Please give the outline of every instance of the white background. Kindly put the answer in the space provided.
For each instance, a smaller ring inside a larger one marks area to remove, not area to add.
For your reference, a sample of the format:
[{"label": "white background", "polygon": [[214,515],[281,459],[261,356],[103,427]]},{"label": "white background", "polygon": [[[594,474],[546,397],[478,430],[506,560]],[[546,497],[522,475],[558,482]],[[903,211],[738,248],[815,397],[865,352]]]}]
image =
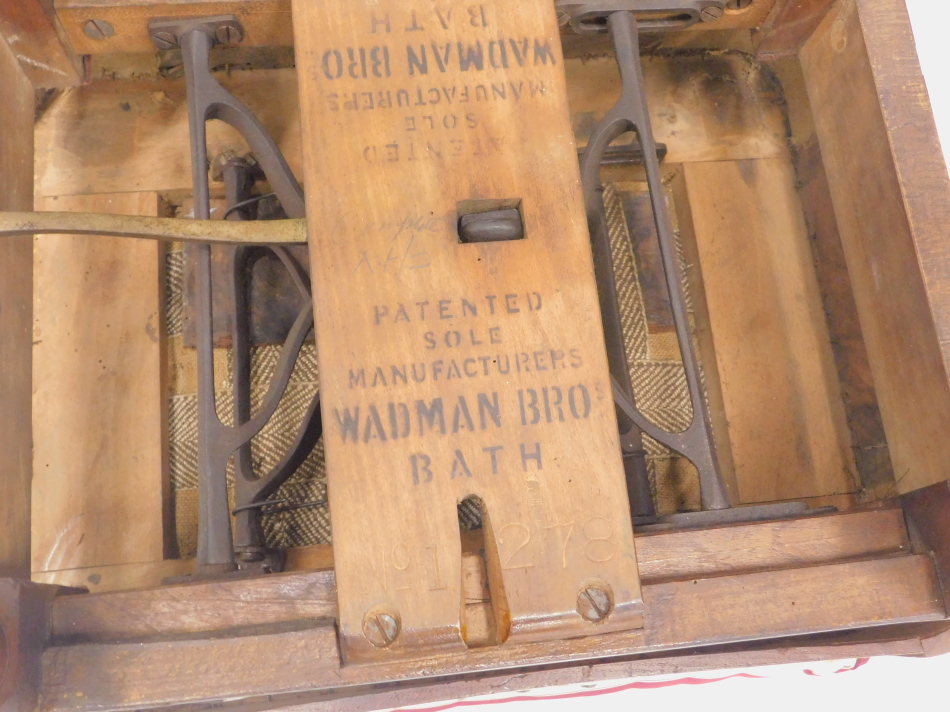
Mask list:
[{"label": "white background", "polygon": [[[949,655],[930,659],[878,658],[854,671],[834,674],[839,665],[810,665],[818,675],[806,675],[800,666],[784,666],[745,671],[766,677],[762,679],[732,678],[700,685],[678,685],[655,689],[628,689],[591,696],[529,701],[495,699],[484,705],[472,706],[472,700],[457,709],[508,712],[563,712],[569,710],[587,710],[653,712],[731,712],[758,711],[767,712],[869,712],[931,709],[950,712],[950,659]],[[945,157],[950,154],[950,69],[947,22],[950,17],[950,0],[906,0],[913,24],[919,55],[931,98]],[[584,688],[575,687],[568,689],[535,691],[509,697],[557,695],[576,693]],[[723,673],[705,673],[694,677],[718,678],[738,671],[728,671]],[[618,681],[605,687],[621,687],[631,681]],[[445,705],[431,706],[444,709]]]}]

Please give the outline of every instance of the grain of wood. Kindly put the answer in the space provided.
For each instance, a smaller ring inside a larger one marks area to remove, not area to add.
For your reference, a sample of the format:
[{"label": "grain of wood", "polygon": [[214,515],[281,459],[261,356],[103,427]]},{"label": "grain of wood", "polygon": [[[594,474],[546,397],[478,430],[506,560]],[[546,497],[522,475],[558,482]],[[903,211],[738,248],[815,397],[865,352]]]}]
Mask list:
[{"label": "grain of wood", "polygon": [[80,84],[82,75],[82,63],[70,46],[60,35],[62,29],[51,8],[51,3],[43,0],[18,0],[0,3],[0,37],[9,45],[26,76],[36,87],[51,88],[71,87]]},{"label": "grain of wood", "polygon": [[[294,45],[291,17],[291,0],[114,0],[106,5],[100,0],[56,0],[56,11],[75,50],[80,54],[119,53],[153,53],[155,49],[143,29],[151,17],[190,17],[225,14],[235,14],[242,22],[246,34],[241,46],[260,47],[281,47]],[[685,40],[695,35],[760,27],[777,0],[757,0],[754,4],[742,12],[728,12],[718,21],[711,23],[701,23],[675,34]],[[91,19],[104,19],[115,27],[115,35],[103,40],[92,40],[83,33],[83,26]]]},{"label": "grain of wood", "polygon": [[[161,560],[165,553],[167,499],[166,406],[163,379],[161,248],[155,242],[93,236],[42,236],[34,239],[33,418],[34,446],[32,548],[33,571],[40,571]],[[154,192],[125,194],[39,199],[38,208],[68,211],[96,211],[156,216],[160,200]]]},{"label": "grain of wood", "polygon": [[704,364],[707,371],[717,368],[740,501],[747,503],[847,493],[856,490],[856,477],[840,389],[800,203],[795,190],[795,176],[788,159],[765,159],[757,161],[686,164],[683,170],[695,236],[684,235],[684,241],[695,239],[717,362]]},{"label": "grain of wood", "polygon": [[[433,650],[464,650],[457,502],[477,495],[483,504],[488,571],[499,640],[534,641],[640,627],[642,615],[634,546],[575,147],[572,142],[565,79],[553,6],[530,4],[470,6],[458,0],[438,9],[421,0],[400,3],[302,2],[293,3],[304,144],[304,184],[326,188],[307,192],[313,274],[316,331],[335,336],[317,342],[342,646],[350,660],[390,659]],[[517,207],[524,239],[464,244],[458,223],[463,213]],[[364,637],[362,622],[378,606],[401,618],[396,641],[381,651]],[[606,590],[612,612],[595,627],[578,612],[579,593],[594,585]],[[368,56],[367,72],[344,70],[343,55]],[[447,48],[424,58],[429,42]]]},{"label": "grain of wood", "polygon": [[[172,636],[291,621],[300,618],[334,618],[336,614],[335,578],[330,570],[304,574],[287,574],[234,582],[206,583],[62,598],[55,603],[52,635],[59,640],[101,641],[144,639],[158,635]],[[850,560],[910,553],[910,546],[900,507],[786,521],[749,524],[712,529],[637,536],[636,542],[642,582],[657,583],[844,562]],[[189,562],[169,561],[153,564],[152,580],[140,577],[144,566],[106,567],[54,574],[34,580],[65,585],[85,585],[94,591],[106,591],[120,579],[121,568],[129,578],[122,581],[127,586],[159,586],[160,577],[185,572]],[[479,549],[484,545],[468,535],[462,549],[462,597],[471,614],[478,611],[490,612],[487,575]],[[314,569],[327,562],[328,547],[309,547],[290,551],[287,561],[299,570]],[[473,622],[468,644],[475,643],[476,629],[488,633]]]},{"label": "grain of wood", "polygon": [[946,286],[946,226],[950,220],[950,183],[940,157],[939,145],[903,1],[843,2],[828,14],[802,50],[801,59],[843,247],[899,491],[906,492],[949,478],[946,431],[950,426],[950,388],[947,371],[950,336],[950,291]]},{"label": "grain of wood", "polygon": [[753,41],[756,53],[762,58],[774,58],[784,56],[794,56],[815,30],[833,5],[834,0],[779,0],[764,23],[760,31],[754,35]]},{"label": "grain of wood", "polygon": [[44,654],[42,710],[126,709],[282,693],[335,689],[339,693],[351,686],[423,677],[479,673],[505,668],[585,661],[667,650],[904,623],[939,620],[945,617],[930,558],[923,556],[903,557],[644,586],[648,610],[644,630],[556,642],[483,648],[421,661],[339,666],[333,626],[208,639],[145,643],[89,644],[49,647]]},{"label": "grain of wood", "polygon": [[[75,89],[56,100],[37,125],[36,194],[44,196],[153,190],[157,191],[190,190],[190,161],[185,88],[183,81],[118,80],[94,82]],[[644,70],[657,141],[668,145],[668,161],[733,160],[784,155],[786,142],[782,94],[766,72],[736,54],[726,54],[707,61],[694,55],[680,58],[654,57],[646,60]],[[295,70],[236,71],[218,79],[250,107],[278,142],[296,176],[303,175],[297,80]],[[594,122],[612,105],[620,90],[615,62],[604,58],[588,60],[573,59],[565,61],[573,123],[579,144],[584,145]],[[208,153],[211,158],[228,149],[241,154],[248,149],[235,131],[217,120],[208,123]]]},{"label": "grain of wood", "polygon": [[[0,241],[0,386],[0,506],[0,519],[5,525],[0,542],[0,574],[27,577],[30,567],[30,482],[32,470],[31,400],[32,240],[27,236]],[[0,41],[0,104],[3,108],[3,125],[0,134],[0,210],[29,210],[33,203],[31,179],[33,160],[33,89],[7,44]]]}]

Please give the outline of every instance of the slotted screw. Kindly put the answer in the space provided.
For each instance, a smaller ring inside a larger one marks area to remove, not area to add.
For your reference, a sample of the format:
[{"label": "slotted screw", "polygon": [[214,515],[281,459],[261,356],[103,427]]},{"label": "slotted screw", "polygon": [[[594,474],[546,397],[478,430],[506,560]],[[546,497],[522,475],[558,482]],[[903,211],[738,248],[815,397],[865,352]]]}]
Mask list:
[{"label": "slotted screw", "polygon": [[591,585],[582,589],[578,595],[577,602],[577,611],[587,621],[596,623],[602,621],[610,614],[612,606],[609,594],[602,588],[595,585]]},{"label": "slotted screw", "polygon": [[703,8],[700,13],[702,21],[707,22],[716,20],[722,17],[723,13],[723,8],[718,6],[709,6]]},{"label": "slotted screw", "polygon": [[243,37],[240,28],[232,24],[224,24],[215,29],[215,39],[218,43],[223,44],[236,43],[241,41]]},{"label": "slotted screw", "polygon": [[371,611],[364,616],[362,628],[364,635],[370,643],[379,648],[387,647],[394,642],[399,632],[399,625],[394,615],[386,612],[376,611]]},{"label": "slotted screw", "polygon": [[114,27],[107,21],[99,19],[92,19],[85,23],[84,28],[85,34],[90,38],[96,40],[102,40],[114,36]]},{"label": "slotted screw", "polygon": [[154,33],[151,37],[153,43],[158,49],[165,50],[176,49],[179,45],[179,40],[172,32],[166,31],[161,31]]},{"label": "slotted screw", "polygon": [[727,0],[726,7],[731,10],[736,11],[744,9],[751,5],[753,0]]}]

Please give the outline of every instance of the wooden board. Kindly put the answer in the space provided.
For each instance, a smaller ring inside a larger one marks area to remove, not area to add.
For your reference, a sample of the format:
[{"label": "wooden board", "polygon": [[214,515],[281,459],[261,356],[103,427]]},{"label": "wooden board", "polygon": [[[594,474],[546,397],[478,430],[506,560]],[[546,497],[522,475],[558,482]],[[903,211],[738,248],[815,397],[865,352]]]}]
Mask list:
[{"label": "wooden board", "polygon": [[776,4],[761,28],[754,36],[753,40],[757,56],[765,58],[773,58],[794,55],[815,30],[834,3],[834,0],[780,0]]},{"label": "wooden board", "polygon": [[[29,573],[30,551],[30,490],[32,446],[30,414],[31,392],[32,242],[29,236],[0,240],[0,385],[0,500],[0,520],[3,524],[3,535],[0,539],[0,574],[25,576]],[[0,133],[0,210],[29,210],[33,205],[31,182],[33,159],[33,89],[9,47],[0,42],[0,104],[3,108],[3,127]]]},{"label": "wooden board", "polygon": [[[150,706],[331,689],[340,696],[357,693],[349,686],[441,676],[440,684],[452,680],[448,676],[469,673],[468,680],[512,676],[512,669],[574,662],[590,673],[591,661],[690,647],[695,648],[734,642],[944,619],[945,614],[929,556],[901,557],[645,586],[643,590],[648,612],[643,630],[567,641],[483,648],[445,657],[417,661],[341,666],[337,657],[336,635],[332,625],[305,627],[285,624],[279,633],[235,628],[231,635],[173,641],[159,640],[110,644],[97,643],[50,647],[44,654],[42,710],[138,709]],[[220,665],[209,665],[210,660],[228,661]]]},{"label": "wooden board", "polygon": [[[499,640],[548,640],[637,627],[643,622],[635,553],[574,143],[572,139],[554,7],[534,4],[470,6],[456,1],[434,10],[428,3],[337,2],[294,4],[311,250],[318,350],[341,637],[346,656],[361,660],[465,650],[465,621],[461,621],[461,557],[456,503],[469,496],[480,497],[486,526],[486,552]],[[517,206],[525,239],[462,245],[457,224],[462,213]],[[362,623],[382,611],[401,620],[401,634],[390,647],[377,649],[363,636]],[[591,586],[607,593],[612,611],[595,625],[578,614],[579,596]]]},{"label": "wooden board", "polygon": [[[153,563],[151,580],[140,577],[147,565],[127,565],[51,573],[34,579],[50,583],[87,587],[97,595],[63,597],[57,601],[53,617],[53,637],[60,642],[107,642],[218,631],[250,625],[283,624],[300,618],[333,619],[337,614],[334,572],[325,570],[314,576],[276,575],[252,580],[197,583],[185,586],[107,592],[111,587],[159,586],[161,576],[186,573],[188,561],[167,561]],[[673,532],[638,536],[637,545],[641,582],[650,584],[818,565],[910,553],[910,546],[900,507],[795,520],[750,524],[698,531]],[[463,596],[468,606],[488,606],[490,602],[484,563],[477,550],[483,545],[479,537],[465,537],[463,541]],[[308,547],[289,551],[288,567],[298,570],[313,569],[326,563],[329,547]]]},{"label": "wooden board", "polygon": [[677,209],[690,211],[692,222],[695,239],[717,361],[704,367],[717,369],[740,500],[749,503],[854,492],[856,479],[838,381],[793,171],[788,159],[765,159],[757,161],[686,164],[683,168],[689,206],[677,205]]},{"label": "wooden board", "polygon": [[[72,90],[56,100],[37,125],[36,194],[45,196],[136,191],[191,190],[190,161],[184,81],[178,80],[121,80],[94,82]],[[766,71],[735,54],[727,54],[707,60],[698,55],[680,58],[652,57],[645,64],[644,71],[657,141],[667,144],[669,162],[746,159],[786,155],[786,130],[782,91]],[[296,175],[303,175],[297,79],[294,70],[258,70],[216,75],[220,81],[251,108],[278,142]],[[572,59],[565,62],[572,119],[579,145],[584,145],[593,126],[620,93],[616,64],[606,57],[590,60]],[[208,151],[211,158],[228,149],[242,155],[248,149],[237,133],[220,121],[208,123]]]},{"label": "wooden board", "polygon": [[831,11],[802,50],[801,59],[835,211],[899,491],[906,492],[950,477],[947,431],[950,426],[950,388],[947,371],[950,337],[950,291],[946,286],[949,269],[945,226],[950,222],[950,188],[922,76],[916,58],[906,9],[902,1],[869,2],[848,0]]},{"label": "wooden board", "polygon": [[[242,44],[254,47],[289,46],[293,44],[291,17],[291,0],[112,0],[106,3],[101,0],[56,0],[56,11],[75,50],[81,54],[118,53],[150,53],[155,51],[146,31],[148,19],[154,17],[189,17],[228,14],[235,14],[240,18],[247,36]],[[690,36],[705,32],[755,28],[762,24],[778,0],[757,0],[743,11],[729,11],[719,20],[713,23],[700,23],[677,35]],[[111,23],[115,29],[114,36],[101,40],[92,40],[84,34],[83,27],[90,19],[102,19]]]},{"label": "wooden board", "polygon": [[82,63],[69,46],[61,40],[58,22],[52,12],[52,3],[47,0],[17,0],[0,3],[0,36],[11,48],[24,73],[36,87],[52,88],[76,86],[80,83],[82,75]]},{"label": "wooden board", "polygon": [[[81,236],[40,236],[35,238],[33,354],[33,428],[34,436],[32,558],[34,571],[160,560],[165,555],[164,535],[167,492],[165,398],[163,372],[161,246],[153,241]],[[127,194],[38,199],[38,209],[157,215],[160,201],[155,193]]]}]

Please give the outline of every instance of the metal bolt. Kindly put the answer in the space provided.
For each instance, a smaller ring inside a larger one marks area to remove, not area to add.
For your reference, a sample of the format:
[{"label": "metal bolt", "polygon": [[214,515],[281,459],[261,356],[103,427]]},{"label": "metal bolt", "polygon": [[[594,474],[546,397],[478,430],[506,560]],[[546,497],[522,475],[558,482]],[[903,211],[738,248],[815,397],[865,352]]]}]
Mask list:
[{"label": "metal bolt", "polygon": [[97,19],[93,19],[85,23],[84,28],[85,34],[90,38],[96,40],[101,40],[114,36],[114,28],[108,21]]},{"label": "metal bolt", "polygon": [[710,6],[702,8],[701,12],[701,18],[703,22],[707,22],[716,20],[722,17],[723,13],[723,8],[718,6]]},{"label": "metal bolt", "polygon": [[590,622],[601,622],[611,613],[612,605],[609,594],[600,586],[592,585],[582,589],[578,595],[577,602],[577,611],[584,619]]},{"label": "metal bolt", "polygon": [[726,6],[729,10],[736,11],[742,10],[750,6],[753,0],[727,0]]},{"label": "metal bolt", "polygon": [[169,50],[177,48],[179,45],[179,40],[171,31],[159,31],[151,35],[152,42],[159,50]]},{"label": "metal bolt", "polygon": [[399,632],[399,624],[393,614],[376,610],[368,612],[364,618],[362,627],[364,635],[370,643],[379,648],[387,647],[394,642]]},{"label": "metal bolt", "polygon": [[237,43],[244,39],[240,28],[232,24],[224,24],[216,28],[215,33],[215,40],[221,44]]}]

